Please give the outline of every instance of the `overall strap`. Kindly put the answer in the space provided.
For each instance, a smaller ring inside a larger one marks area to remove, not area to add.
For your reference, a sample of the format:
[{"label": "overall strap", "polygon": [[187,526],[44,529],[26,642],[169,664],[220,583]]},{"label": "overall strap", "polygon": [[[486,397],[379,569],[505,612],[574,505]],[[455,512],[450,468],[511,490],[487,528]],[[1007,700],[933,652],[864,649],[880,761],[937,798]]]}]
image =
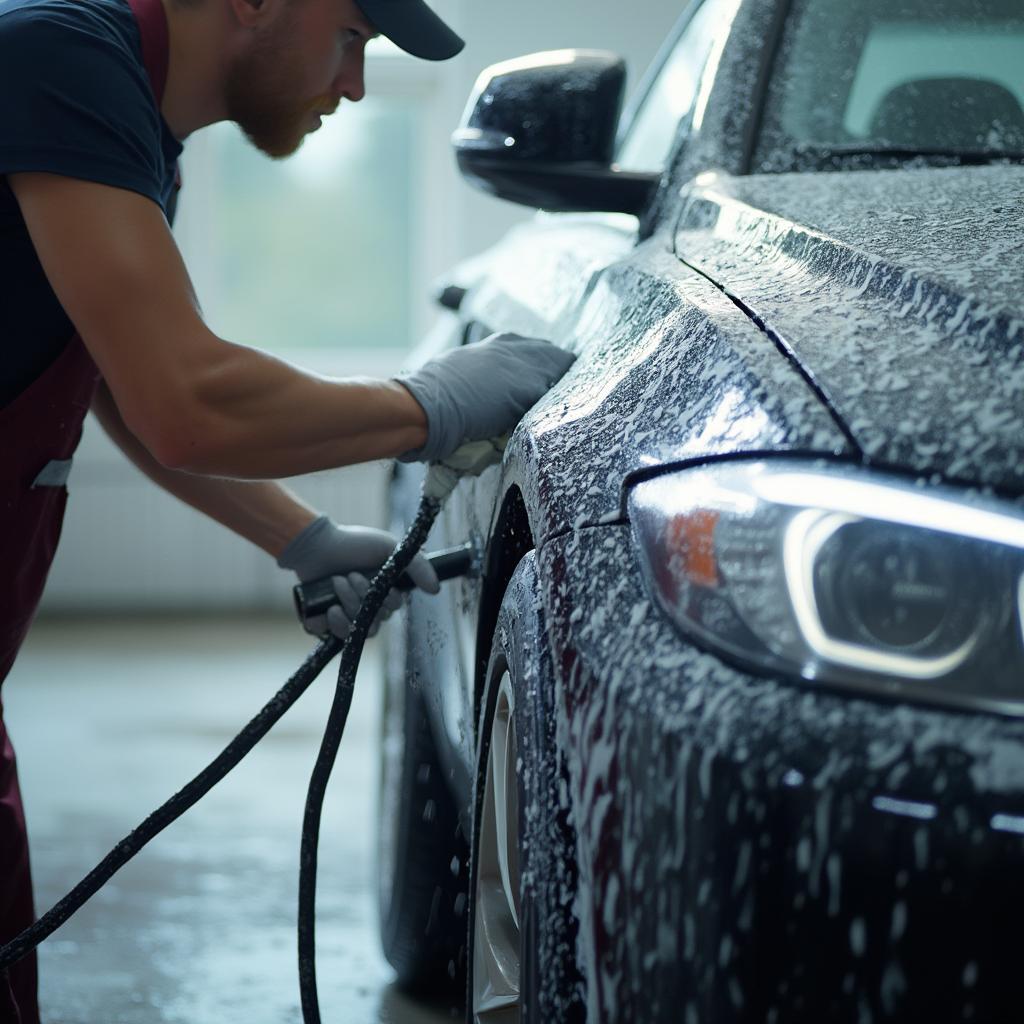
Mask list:
[{"label": "overall strap", "polygon": [[143,58],[158,108],[162,102],[167,79],[169,59],[169,34],[166,14],[161,0],[127,0],[139,26]]}]

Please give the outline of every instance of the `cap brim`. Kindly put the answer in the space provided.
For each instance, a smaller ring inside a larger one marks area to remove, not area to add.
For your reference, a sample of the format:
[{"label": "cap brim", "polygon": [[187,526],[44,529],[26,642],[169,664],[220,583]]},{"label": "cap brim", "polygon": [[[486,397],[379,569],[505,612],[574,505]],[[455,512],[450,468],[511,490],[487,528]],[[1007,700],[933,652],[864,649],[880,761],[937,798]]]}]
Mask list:
[{"label": "cap brim", "polygon": [[415,57],[437,61],[452,58],[464,48],[464,41],[422,0],[356,0],[357,5],[372,24],[374,28],[400,48]]}]

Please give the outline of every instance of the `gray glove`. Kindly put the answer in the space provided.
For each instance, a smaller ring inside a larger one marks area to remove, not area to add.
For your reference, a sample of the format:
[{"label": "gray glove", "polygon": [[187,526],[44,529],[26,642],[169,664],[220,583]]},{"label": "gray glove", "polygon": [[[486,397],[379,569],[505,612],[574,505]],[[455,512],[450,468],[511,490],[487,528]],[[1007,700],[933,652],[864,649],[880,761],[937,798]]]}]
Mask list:
[{"label": "gray glove", "polygon": [[[347,638],[370,583],[365,573],[373,574],[391,554],[399,540],[386,531],[363,527],[341,527],[322,515],[297,535],[282,552],[277,563],[282,568],[293,570],[301,582],[332,576],[339,604],[330,606],[326,614],[303,619],[305,631],[323,637],[328,631],[340,639]],[[436,574],[426,559],[418,554],[406,571],[417,587],[433,595],[441,588]],[[373,636],[383,621],[402,604],[402,594],[393,590],[386,600],[370,632]]]},{"label": "gray glove", "polygon": [[480,342],[451,350],[412,373],[398,378],[424,409],[428,424],[428,440],[422,448],[402,454],[401,461],[438,461],[450,455],[464,442],[492,438],[509,432],[529,409],[560,379],[575,359],[572,354],[544,340],[521,337],[513,334],[496,334]]}]

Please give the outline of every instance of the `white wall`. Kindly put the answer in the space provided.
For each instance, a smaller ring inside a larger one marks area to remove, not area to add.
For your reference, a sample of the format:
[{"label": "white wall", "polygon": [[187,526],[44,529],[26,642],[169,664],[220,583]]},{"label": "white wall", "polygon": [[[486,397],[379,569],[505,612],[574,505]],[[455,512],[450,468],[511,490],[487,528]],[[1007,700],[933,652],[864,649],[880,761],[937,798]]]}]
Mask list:
[{"label": "white wall", "polygon": [[[424,332],[434,315],[426,285],[451,264],[490,245],[511,225],[531,215],[529,211],[480,194],[460,180],[451,157],[449,139],[480,69],[492,63],[533,51],[574,46],[614,50],[626,59],[632,89],[683,6],[683,0],[558,0],[516,0],[440,0],[436,5],[467,40],[466,51],[450,63],[400,70],[386,57],[368,62],[367,89],[398,96],[411,89],[424,98],[426,141],[420,164],[423,187],[429,198],[422,221],[409,230],[419,272],[414,283],[420,295],[415,322],[418,333]],[[44,610],[250,608],[287,604],[290,580],[264,554],[156,490],[115,452],[95,424],[90,422],[70,480],[71,499],[65,530],[44,601]],[[382,521],[385,465],[375,464],[293,481],[301,495],[342,521],[372,524]],[[202,195],[184,210],[177,232],[201,297],[208,249],[204,248],[204,204],[212,200]],[[395,357],[347,351],[342,364],[323,368],[330,373],[391,373]],[[196,176],[188,178],[189,158],[201,173],[203,154],[199,139],[186,159],[186,178],[195,194]],[[309,366],[310,361],[297,352],[290,357]]]}]

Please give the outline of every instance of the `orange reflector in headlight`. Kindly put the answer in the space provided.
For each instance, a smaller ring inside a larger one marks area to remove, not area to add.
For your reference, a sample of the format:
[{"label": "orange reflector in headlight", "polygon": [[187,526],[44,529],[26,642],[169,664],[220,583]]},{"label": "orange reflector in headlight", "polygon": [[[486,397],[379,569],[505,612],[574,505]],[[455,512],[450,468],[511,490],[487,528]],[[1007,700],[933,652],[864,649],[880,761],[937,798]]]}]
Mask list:
[{"label": "orange reflector in headlight", "polygon": [[714,542],[714,532],[720,513],[705,509],[696,509],[688,513],[679,515],[671,519],[667,528],[667,546],[669,555],[690,582],[703,587],[716,587],[719,583]]}]

